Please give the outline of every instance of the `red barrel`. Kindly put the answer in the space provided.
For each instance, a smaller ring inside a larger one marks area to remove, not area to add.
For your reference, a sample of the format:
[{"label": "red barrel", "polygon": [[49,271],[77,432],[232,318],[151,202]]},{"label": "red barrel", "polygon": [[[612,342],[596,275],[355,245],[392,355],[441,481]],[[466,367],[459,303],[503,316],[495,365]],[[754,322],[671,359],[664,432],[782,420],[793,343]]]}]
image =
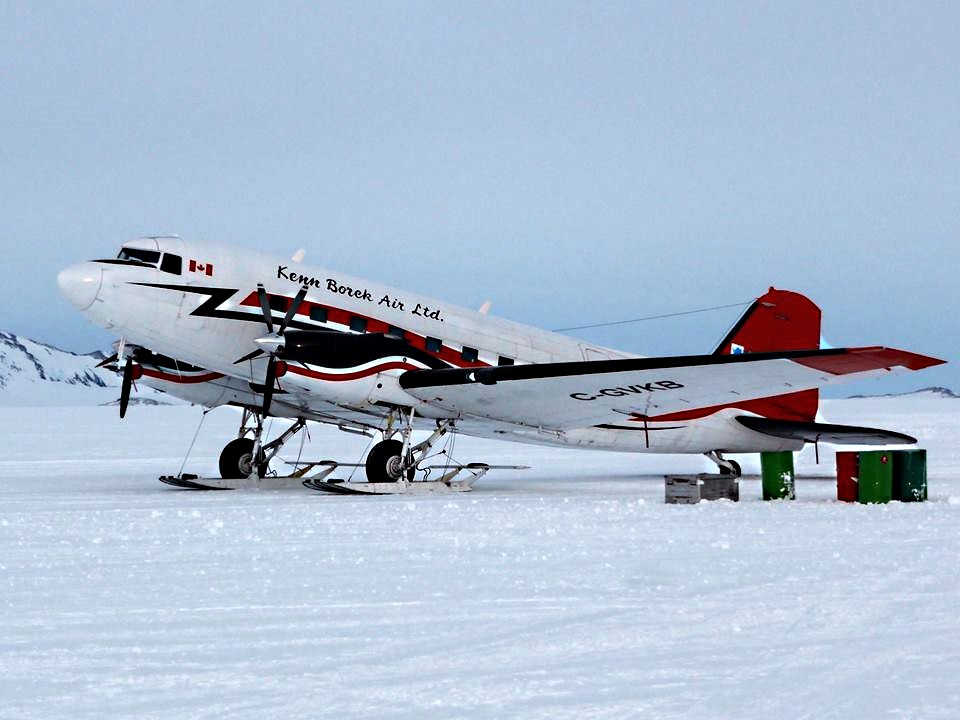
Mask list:
[{"label": "red barrel", "polygon": [[858,498],[859,452],[842,451],[836,453],[837,480],[837,497],[839,501],[856,502]]}]

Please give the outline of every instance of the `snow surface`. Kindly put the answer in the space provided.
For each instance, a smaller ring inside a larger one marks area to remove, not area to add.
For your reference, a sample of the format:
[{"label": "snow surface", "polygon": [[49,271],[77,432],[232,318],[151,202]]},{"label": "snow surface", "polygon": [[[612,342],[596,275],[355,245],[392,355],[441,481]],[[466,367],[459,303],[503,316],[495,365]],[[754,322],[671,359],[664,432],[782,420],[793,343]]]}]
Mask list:
[{"label": "snow surface", "polygon": [[[0,718],[954,718],[960,715],[960,575],[956,569],[960,550],[960,401],[939,398],[827,401],[824,414],[830,421],[869,424],[920,434],[930,453],[930,503],[864,506],[836,503],[830,479],[800,479],[797,502],[761,502],[758,480],[741,480],[742,501],[666,506],[661,473],[706,470],[703,459],[561,450],[458,438],[454,454],[466,460],[532,464],[531,471],[488,474],[473,493],[431,497],[336,498],[305,491],[189,492],[161,486],[155,476],[177,470],[201,415],[198,407],[136,407],[119,423],[115,408],[0,408],[7,453],[0,467]],[[235,433],[238,414],[224,407],[207,415],[187,470],[213,472],[221,445]],[[356,458],[367,439],[314,426],[303,457]],[[819,469],[805,452],[799,470],[828,473],[832,453],[824,447]],[[300,445],[294,440],[283,455],[295,458]]]}]

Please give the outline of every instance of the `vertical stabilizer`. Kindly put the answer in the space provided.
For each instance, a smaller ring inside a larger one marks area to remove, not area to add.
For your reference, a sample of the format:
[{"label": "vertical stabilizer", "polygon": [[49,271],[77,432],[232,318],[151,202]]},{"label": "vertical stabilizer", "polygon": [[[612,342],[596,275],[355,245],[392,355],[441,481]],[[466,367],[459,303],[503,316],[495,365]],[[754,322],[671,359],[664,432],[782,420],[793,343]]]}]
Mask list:
[{"label": "vertical stabilizer", "polygon": [[[714,354],[731,354],[815,349],[820,347],[821,310],[818,306],[802,294],[771,287],[767,292],[752,303],[715,350]],[[809,390],[749,403],[751,410],[767,417],[795,420],[814,420],[817,414],[819,397],[818,390]]]},{"label": "vertical stabilizer", "polygon": [[820,347],[821,312],[818,306],[802,294],[771,287],[765,294],[754,301],[715,350],[713,354],[736,354],[746,352],[765,352],[816,349]]}]

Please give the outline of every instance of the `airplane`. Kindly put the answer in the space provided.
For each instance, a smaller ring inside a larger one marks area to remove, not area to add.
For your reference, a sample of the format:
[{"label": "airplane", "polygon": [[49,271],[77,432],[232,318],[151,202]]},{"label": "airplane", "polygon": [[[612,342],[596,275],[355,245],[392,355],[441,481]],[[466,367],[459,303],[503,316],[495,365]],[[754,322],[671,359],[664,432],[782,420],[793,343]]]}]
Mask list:
[{"label": "airplane", "polygon": [[[819,388],[840,382],[939,365],[943,360],[889,347],[821,348],[819,307],[800,293],[771,288],[750,305],[717,348],[705,355],[644,357],[492,316],[488,304],[476,311],[303,262],[302,250],[289,260],[255,251],[158,235],[125,242],[115,257],[74,264],[62,270],[57,279],[60,291],[88,320],[120,337],[109,365],[122,374],[120,416],[125,414],[134,380],[208,408],[231,404],[244,409],[239,434],[224,446],[218,464],[222,478],[263,478],[278,450],[310,420],[377,437],[363,464],[368,484],[410,483],[438,440],[449,432],[535,444],[644,453],[696,453],[709,457],[723,474],[738,476],[741,468],[727,454],[799,450],[805,443],[900,444],[916,439],[893,431],[818,423]],[[294,420],[290,428],[270,443],[263,442],[263,420],[269,416]],[[432,433],[415,445],[410,434],[421,428]]]}]

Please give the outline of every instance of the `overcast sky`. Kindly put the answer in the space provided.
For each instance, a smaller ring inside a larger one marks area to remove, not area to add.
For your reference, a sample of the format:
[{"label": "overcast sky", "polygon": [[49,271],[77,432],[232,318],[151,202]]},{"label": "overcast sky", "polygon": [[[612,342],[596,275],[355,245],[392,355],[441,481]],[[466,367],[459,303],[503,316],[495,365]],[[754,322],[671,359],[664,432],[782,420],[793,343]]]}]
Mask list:
[{"label": "overcast sky", "polygon": [[[107,346],[111,338],[90,325],[56,293],[55,274],[69,262],[113,254],[123,241],[144,234],[172,233],[291,254],[303,246],[310,261],[472,307],[491,298],[495,314],[551,329],[750,300],[772,285],[805,292],[824,308],[825,335],[833,345],[888,344],[960,361],[960,5],[953,3],[583,3],[65,3],[0,1],[0,215],[6,272],[0,327],[79,351]],[[591,340],[647,355],[709,352],[739,312],[729,310],[578,333]],[[960,363],[868,388],[894,390],[938,383],[960,388]]]}]

